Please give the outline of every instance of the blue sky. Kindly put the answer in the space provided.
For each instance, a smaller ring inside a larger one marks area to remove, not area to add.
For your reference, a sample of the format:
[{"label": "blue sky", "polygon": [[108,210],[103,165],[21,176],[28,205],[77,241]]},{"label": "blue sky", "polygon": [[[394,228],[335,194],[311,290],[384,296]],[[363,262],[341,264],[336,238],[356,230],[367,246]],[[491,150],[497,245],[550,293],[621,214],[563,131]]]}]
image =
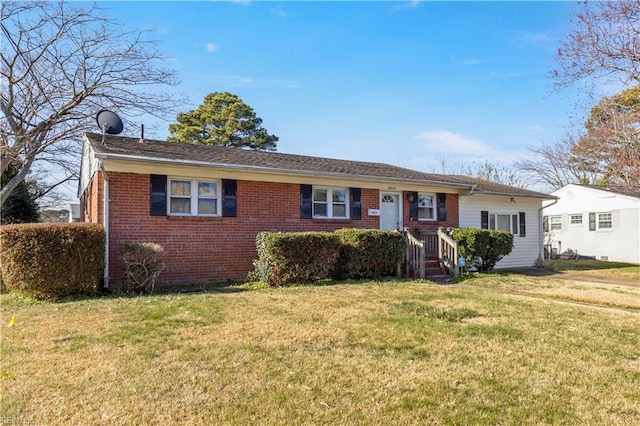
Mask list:
[{"label": "blue sky", "polygon": [[[131,29],[156,28],[161,50],[172,59],[169,65],[178,70],[181,83],[176,89],[191,100],[185,111],[199,106],[207,92],[228,91],[237,94],[263,119],[263,126],[279,137],[278,148],[280,152],[388,163],[424,171],[439,172],[442,159],[448,164],[486,160],[507,165],[527,153],[527,147],[560,139],[576,112],[577,89],[554,91],[550,73],[558,43],[570,30],[569,14],[578,6],[572,2],[271,2],[254,1],[214,2],[105,2],[99,4]],[[147,122],[145,127],[158,126],[148,137],[166,139],[168,123]]]}]

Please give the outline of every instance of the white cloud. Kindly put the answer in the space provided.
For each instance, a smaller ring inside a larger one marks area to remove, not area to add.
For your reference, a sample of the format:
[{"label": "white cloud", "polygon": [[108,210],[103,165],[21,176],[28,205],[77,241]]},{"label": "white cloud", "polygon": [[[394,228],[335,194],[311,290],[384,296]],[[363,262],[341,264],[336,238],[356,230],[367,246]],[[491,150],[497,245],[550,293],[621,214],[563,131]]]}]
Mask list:
[{"label": "white cloud", "polygon": [[414,137],[424,142],[426,147],[435,152],[462,154],[487,154],[493,150],[493,148],[482,142],[472,138],[445,130],[437,130],[433,131],[421,132]]},{"label": "white cloud", "polygon": [[269,12],[274,15],[283,18],[287,18],[289,15],[287,11],[281,6],[277,6],[269,9]]},{"label": "white cloud", "polygon": [[247,76],[237,75],[204,74],[203,74],[194,74],[191,76],[195,79],[207,80],[208,82],[227,87],[266,87],[273,86],[291,89],[299,88],[301,86],[297,81],[293,80],[274,78],[255,78]]},{"label": "white cloud", "polygon": [[517,78],[522,77],[528,75],[526,74],[514,72],[500,72],[492,71],[490,75],[492,79],[493,78]]},{"label": "white cloud", "polygon": [[208,52],[215,52],[217,49],[218,51],[218,46],[214,43],[212,42],[210,42],[206,44],[206,48]]},{"label": "white cloud", "polygon": [[417,8],[420,4],[422,0],[414,0],[407,2],[403,2],[400,4],[393,6],[391,10],[393,11],[397,11],[405,9],[413,9]]},{"label": "white cloud", "polygon": [[459,65],[471,66],[475,65],[495,62],[499,60],[498,58],[489,58],[483,59],[475,58],[458,60],[455,55],[452,55],[451,58],[452,62]]},{"label": "white cloud", "polygon": [[534,46],[537,47],[550,48],[554,48],[557,42],[557,40],[547,32],[514,31],[507,31],[507,34],[512,45],[519,48],[526,48]]}]

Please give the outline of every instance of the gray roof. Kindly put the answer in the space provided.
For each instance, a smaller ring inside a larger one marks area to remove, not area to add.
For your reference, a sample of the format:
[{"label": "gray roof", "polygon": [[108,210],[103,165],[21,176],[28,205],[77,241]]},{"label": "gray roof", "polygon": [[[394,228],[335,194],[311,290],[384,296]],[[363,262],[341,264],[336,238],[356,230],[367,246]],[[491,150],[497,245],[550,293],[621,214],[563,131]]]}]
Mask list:
[{"label": "gray roof", "polygon": [[529,190],[463,176],[425,173],[383,163],[379,163],[345,160],[233,148],[199,145],[151,140],[141,141],[135,138],[106,135],[104,144],[102,144],[103,135],[94,133],[86,133],[85,137],[90,143],[98,158],[107,158],[177,164],[176,163],[225,168],[232,168],[237,170],[270,171],[294,174],[322,176],[334,176],[382,180],[400,181],[448,186],[470,190],[473,185],[477,185],[473,192],[549,199],[555,197]]},{"label": "gray roof", "polygon": [[633,197],[640,198],[640,187],[628,187],[612,185],[605,186],[603,185],[578,185],[580,186],[614,193]]}]

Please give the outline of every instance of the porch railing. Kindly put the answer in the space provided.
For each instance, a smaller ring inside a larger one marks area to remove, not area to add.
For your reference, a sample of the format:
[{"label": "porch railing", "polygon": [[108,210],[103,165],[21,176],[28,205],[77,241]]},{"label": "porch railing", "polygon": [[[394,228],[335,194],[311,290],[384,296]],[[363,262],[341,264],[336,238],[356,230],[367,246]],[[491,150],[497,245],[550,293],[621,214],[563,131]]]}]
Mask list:
[{"label": "porch railing", "polygon": [[405,251],[406,271],[407,276],[414,278],[425,279],[425,261],[427,257],[437,257],[440,261],[442,266],[447,268],[451,276],[458,276],[460,272],[458,263],[459,255],[457,242],[450,237],[444,228],[440,228],[435,232],[424,232],[420,234],[420,238],[416,238],[406,227],[404,229],[406,252]]},{"label": "porch railing", "polygon": [[407,276],[414,278],[425,279],[425,243],[419,240],[411,234],[407,228],[404,229],[405,241],[405,248],[406,272]]},{"label": "porch railing", "polygon": [[438,236],[438,256],[443,266],[449,270],[449,274],[453,276],[458,276],[460,272],[458,261],[459,257],[457,242],[448,235],[444,228],[438,228],[437,234]]}]

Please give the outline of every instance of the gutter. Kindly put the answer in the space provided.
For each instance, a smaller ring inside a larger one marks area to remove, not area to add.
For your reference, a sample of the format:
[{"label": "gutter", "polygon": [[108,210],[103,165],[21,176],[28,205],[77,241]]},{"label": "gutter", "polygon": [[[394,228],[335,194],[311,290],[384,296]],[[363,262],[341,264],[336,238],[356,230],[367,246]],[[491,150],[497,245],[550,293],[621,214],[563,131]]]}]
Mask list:
[{"label": "gutter", "polygon": [[99,160],[99,166],[104,179],[103,202],[103,224],[105,231],[105,255],[104,278],[104,288],[107,289],[109,288],[109,184],[107,174],[102,160]]}]

